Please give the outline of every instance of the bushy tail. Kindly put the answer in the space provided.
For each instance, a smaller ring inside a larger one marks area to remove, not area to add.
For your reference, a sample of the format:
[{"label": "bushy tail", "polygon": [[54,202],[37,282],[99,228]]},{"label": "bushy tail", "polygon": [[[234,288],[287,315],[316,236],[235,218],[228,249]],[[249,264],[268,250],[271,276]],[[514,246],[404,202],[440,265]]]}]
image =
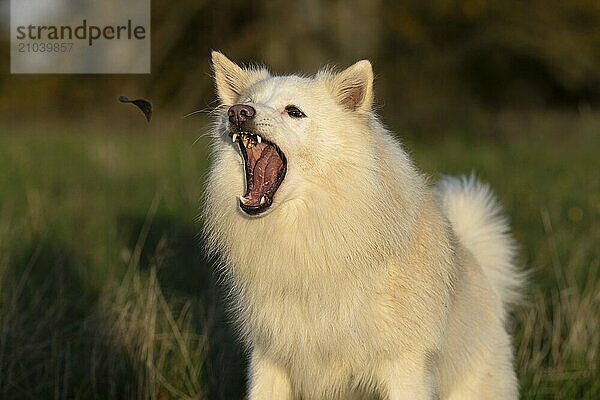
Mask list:
[{"label": "bushy tail", "polygon": [[515,243],[510,233],[509,226],[493,193],[489,186],[477,180],[473,174],[469,177],[444,177],[437,185],[438,193],[447,216],[460,240],[466,248],[470,250],[482,268],[485,275],[500,298],[505,307],[517,303],[520,297],[520,291],[524,278],[517,270],[514,263],[515,249]]}]

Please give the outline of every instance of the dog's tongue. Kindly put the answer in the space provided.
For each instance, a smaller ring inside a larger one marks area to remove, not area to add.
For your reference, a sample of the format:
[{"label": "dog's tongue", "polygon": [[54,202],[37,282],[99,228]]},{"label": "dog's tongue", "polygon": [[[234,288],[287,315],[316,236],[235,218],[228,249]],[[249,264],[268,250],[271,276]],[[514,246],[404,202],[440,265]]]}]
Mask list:
[{"label": "dog's tongue", "polygon": [[252,170],[252,181],[249,188],[250,189],[245,197],[246,205],[259,205],[263,196],[267,195],[264,201],[271,202],[270,194],[269,192],[275,183],[278,175],[280,171],[283,167],[283,163],[274,146],[265,143],[261,143],[254,146],[248,150],[248,161],[249,165]]}]

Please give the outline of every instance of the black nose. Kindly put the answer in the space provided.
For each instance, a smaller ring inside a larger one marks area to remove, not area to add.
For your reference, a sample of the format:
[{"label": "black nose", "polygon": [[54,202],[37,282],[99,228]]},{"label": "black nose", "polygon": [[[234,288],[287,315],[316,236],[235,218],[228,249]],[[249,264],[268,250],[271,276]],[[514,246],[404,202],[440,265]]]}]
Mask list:
[{"label": "black nose", "polygon": [[230,107],[228,113],[229,121],[233,124],[240,126],[245,122],[253,119],[256,112],[254,108],[248,105],[241,104],[237,104]]}]

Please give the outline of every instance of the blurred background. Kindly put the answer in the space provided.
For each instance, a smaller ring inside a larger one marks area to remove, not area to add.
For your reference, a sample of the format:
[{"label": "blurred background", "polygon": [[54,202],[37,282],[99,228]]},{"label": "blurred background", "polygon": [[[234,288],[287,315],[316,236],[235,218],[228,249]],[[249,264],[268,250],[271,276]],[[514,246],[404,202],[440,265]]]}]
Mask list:
[{"label": "blurred background", "polygon": [[[407,147],[422,170],[430,176],[475,172],[494,187],[508,215],[520,246],[519,264],[530,273],[527,299],[510,320],[523,399],[594,399],[600,397],[600,104],[600,2],[594,0],[466,1],[300,0],[292,2],[152,1],[152,73],[148,75],[10,75],[9,70],[9,1],[1,0],[0,73],[0,399],[134,398],[145,399],[242,399],[245,392],[245,352],[236,344],[234,327],[230,326],[213,262],[205,257],[200,229],[203,186],[208,162],[206,127],[216,103],[209,61],[213,48],[243,64],[265,64],[272,72],[312,74],[325,65],[344,67],[360,59],[371,59],[375,72],[376,109],[385,123]],[[117,103],[118,95],[148,98],[155,106],[150,125],[133,106]]]},{"label": "blurred background", "polygon": [[[489,125],[499,114],[510,112],[533,112],[547,109],[576,112],[587,111],[600,100],[600,33],[598,28],[600,7],[594,0],[520,2],[475,0],[457,1],[437,0],[426,2],[300,0],[292,3],[281,2],[185,1],[174,3],[158,0],[152,2],[152,74],[133,76],[96,75],[2,76],[2,116],[14,122],[30,121],[34,117],[73,120],[75,108],[80,116],[99,113],[100,120],[113,105],[112,98],[123,91],[143,94],[152,99],[163,115],[172,113],[178,116],[188,110],[212,105],[213,95],[208,58],[211,49],[220,50],[240,62],[265,64],[278,73],[312,73],[325,64],[346,65],[362,58],[369,58],[375,67],[381,112],[390,124],[411,131],[444,134],[451,130],[464,130],[467,124],[478,134],[495,134]],[[8,55],[8,35],[2,37],[2,51]]]}]

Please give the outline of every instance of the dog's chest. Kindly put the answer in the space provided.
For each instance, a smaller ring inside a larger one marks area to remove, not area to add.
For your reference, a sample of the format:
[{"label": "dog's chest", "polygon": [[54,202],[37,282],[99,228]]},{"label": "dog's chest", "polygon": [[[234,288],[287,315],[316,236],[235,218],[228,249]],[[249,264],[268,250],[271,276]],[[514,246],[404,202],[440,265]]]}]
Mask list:
[{"label": "dog's chest", "polygon": [[339,283],[324,288],[322,282],[318,290],[296,291],[281,286],[278,290],[264,290],[264,286],[257,285],[250,295],[240,301],[247,303],[243,307],[245,311],[243,321],[245,323],[251,344],[258,347],[283,363],[290,363],[300,365],[306,362],[314,364],[338,363],[343,360],[344,365],[364,362],[367,355],[364,349],[370,345],[366,341],[373,339],[377,324],[374,320],[372,300],[364,291]]},{"label": "dog's chest", "polygon": [[263,298],[248,307],[249,312],[246,317],[247,331],[251,345],[285,368],[296,390],[306,399],[336,398],[350,388],[360,386],[360,382],[369,380],[368,376],[372,370],[372,360],[377,344],[372,341],[378,341],[367,299],[360,293],[346,292],[342,298],[332,297],[341,294],[335,291],[328,293],[327,299],[318,300],[310,297],[282,296],[278,298]]}]

